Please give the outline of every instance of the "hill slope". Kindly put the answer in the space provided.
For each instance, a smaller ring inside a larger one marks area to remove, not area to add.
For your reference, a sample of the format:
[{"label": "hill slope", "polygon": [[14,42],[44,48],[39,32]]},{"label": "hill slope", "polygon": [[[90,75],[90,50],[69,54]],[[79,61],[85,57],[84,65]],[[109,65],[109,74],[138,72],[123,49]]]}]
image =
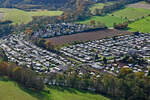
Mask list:
[{"label": "hill slope", "polygon": [[0,81],[0,99],[3,100],[38,100],[38,99],[34,97],[20,89],[18,85],[14,82],[6,80],[5,80],[1,78]]},{"label": "hill slope", "polygon": [[46,11],[48,10],[42,11],[43,10],[39,11],[41,10],[33,11],[26,11],[13,8],[14,9],[10,8],[12,9],[6,8],[0,8],[0,12],[3,12],[4,16],[2,20],[10,20],[14,23],[12,24],[19,24],[23,23],[26,24],[30,22],[31,20],[32,22],[32,17],[35,16],[59,16],[64,12],[60,11]]},{"label": "hill slope", "polygon": [[5,79],[0,77],[0,100],[110,100],[110,99],[105,97],[98,94],[94,94],[87,92],[81,92],[74,89],[66,89],[53,87],[45,89],[47,90],[45,91],[49,90],[50,90],[50,91],[49,95],[47,92],[43,91],[41,93],[37,93],[25,88],[21,87],[14,82],[9,80],[6,77]]}]

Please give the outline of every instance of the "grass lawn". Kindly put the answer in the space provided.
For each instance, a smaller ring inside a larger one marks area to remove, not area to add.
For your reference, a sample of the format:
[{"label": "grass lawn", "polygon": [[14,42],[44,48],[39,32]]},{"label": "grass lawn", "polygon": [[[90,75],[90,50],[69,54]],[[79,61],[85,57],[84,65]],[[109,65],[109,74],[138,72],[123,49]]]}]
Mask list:
[{"label": "grass lawn", "polygon": [[95,20],[97,23],[99,21],[103,23],[108,27],[113,27],[113,24],[116,23],[121,23],[127,21],[125,19],[121,19],[121,18],[109,15],[105,15],[107,16],[93,16],[90,18],[86,20],[82,21],[78,21],[78,23],[85,24],[90,24],[91,19],[92,20]]},{"label": "grass lawn", "polygon": [[87,92],[80,91],[73,89],[67,88],[63,89],[65,88],[54,87],[50,87],[48,88],[47,86],[45,90],[50,90],[50,91],[49,95],[46,91],[43,91],[39,93],[37,93],[28,89],[26,89],[16,84],[15,82],[8,80],[8,78],[1,78],[0,76],[0,100],[112,100],[110,99],[98,94],[94,94]]},{"label": "grass lawn", "polygon": [[150,16],[149,16],[145,18],[134,22],[130,24],[129,24],[128,28],[129,26],[129,31],[137,31],[150,33]]},{"label": "grass lawn", "polygon": [[127,7],[126,8],[113,12],[112,14],[117,17],[124,18],[126,17],[127,19],[132,20],[139,18],[142,18],[144,16],[148,16],[150,14],[150,10],[145,9],[141,8],[137,8]]},{"label": "grass lawn", "polygon": [[4,15],[5,17],[1,20],[9,20],[13,21],[13,24],[19,24],[23,23],[26,24],[30,22],[31,20],[32,22],[32,16],[58,16],[62,14],[64,12],[60,11],[41,11],[41,10],[33,12],[31,11],[32,12],[27,12],[22,10],[16,9],[1,8],[0,7],[0,12],[2,12],[6,15]]}]

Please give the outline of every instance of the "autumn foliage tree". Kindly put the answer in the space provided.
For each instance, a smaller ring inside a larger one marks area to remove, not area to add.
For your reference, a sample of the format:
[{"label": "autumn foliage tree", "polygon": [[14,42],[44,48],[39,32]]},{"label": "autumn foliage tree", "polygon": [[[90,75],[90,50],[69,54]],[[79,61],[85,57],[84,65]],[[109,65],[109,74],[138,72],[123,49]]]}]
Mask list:
[{"label": "autumn foliage tree", "polygon": [[120,23],[118,24],[114,23],[114,28],[117,29],[126,29],[128,27],[128,23],[126,22],[124,23]]},{"label": "autumn foliage tree", "polygon": [[45,43],[46,49],[47,49],[49,50],[54,49],[55,45],[53,41],[49,40],[48,39]]},{"label": "autumn foliage tree", "polygon": [[0,61],[0,75],[3,76],[7,76],[15,81],[16,81],[20,84],[28,88],[35,89],[33,90],[40,91],[44,89],[44,84],[41,78],[39,78],[36,74],[36,73],[29,69],[20,67],[13,63],[10,63],[10,64],[6,62],[2,61],[1,63]]},{"label": "autumn foliage tree", "polygon": [[95,20],[91,20],[90,22],[90,26],[91,25],[94,27],[96,23],[95,24]]}]

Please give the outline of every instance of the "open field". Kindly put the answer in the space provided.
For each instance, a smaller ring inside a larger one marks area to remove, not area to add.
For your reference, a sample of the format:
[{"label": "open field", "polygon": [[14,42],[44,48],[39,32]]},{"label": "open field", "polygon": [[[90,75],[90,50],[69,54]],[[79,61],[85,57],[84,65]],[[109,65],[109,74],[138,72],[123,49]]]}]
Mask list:
[{"label": "open field", "polygon": [[110,100],[110,99],[98,94],[94,94],[87,92],[82,92],[74,89],[66,88],[68,89],[59,88],[49,87],[51,88],[46,88],[46,90],[50,90],[50,94],[46,93],[48,92],[43,91],[39,93],[37,93],[28,89],[26,89],[20,86],[16,83],[7,79],[8,78],[1,78],[0,76],[0,100]]},{"label": "open field", "polygon": [[149,16],[145,18],[134,22],[130,24],[129,24],[128,28],[129,26],[129,31],[138,31],[143,32],[150,33],[150,16]]},{"label": "open field", "polygon": [[94,14],[94,13],[96,9],[100,10],[103,9],[104,6],[108,6],[114,3],[115,2],[109,2],[105,3],[97,3],[93,5],[89,8],[92,14]]},{"label": "open field", "polygon": [[92,14],[94,14],[95,10],[95,9],[99,9],[99,10],[103,8],[105,5],[104,3],[97,3],[95,4],[91,7],[90,8]]},{"label": "open field", "polygon": [[29,15],[34,16],[58,16],[62,14],[62,11],[51,11],[43,10],[39,10],[34,12],[33,11],[29,12],[27,12]]},{"label": "open field", "polygon": [[1,8],[0,7],[0,12],[2,12],[6,15],[4,15],[5,17],[1,20],[9,20],[13,21],[13,24],[19,24],[23,23],[26,24],[30,22],[31,20],[32,22],[32,17],[35,16],[58,16],[62,14],[64,12],[60,11],[45,11],[47,10],[42,11],[28,12],[22,10],[16,9]]},{"label": "open field", "polygon": [[140,18],[142,18],[144,15],[144,17],[149,15],[150,14],[150,10],[145,9],[141,8],[140,8],[126,7],[126,8],[113,12],[112,14],[117,17],[129,19],[127,20],[134,20]]},{"label": "open field", "polygon": [[138,8],[142,8],[150,10],[150,4],[149,4],[145,2],[140,2],[133,4],[129,4],[128,7]]},{"label": "open field", "polygon": [[[150,33],[150,16],[148,16],[144,18],[136,21],[132,23],[130,23],[128,27],[130,28],[127,30],[132,31],[138,31],[146,33]],[[137,3],[128,5],[128,7],[131,7],[135,9],[140,9],[140,8],[149,10],[150,13],[150,4],[149,4],[145,2],[141,2]],[[144,14],[141,14],[141,16],[144,16]]]},{"label": "open field", "polygon": [[80,41],[84,42],[87,41],[91,40],[90,41],[94,40],[101,39],[108,37],[111,37],[119,35],[127,34],[131,34],[131,32],[118,30],[112,29],[105,29],[107,30],[103,30],[91,32],[87,32],[81,33],[70,35],[63,36],[51,38],[48,39],[52,41],[56,44],[54,45],[61,45],[63,44],[72,43],[76,41]]},{"label": "open field", "polygon": [[76,22],[78,23],[85,24],[90,24],[91,19],[92,20],[96,20],[94,21],[97,22],[99,21],[103,23],[108,27],[113,27],[113,24],[116,23],[122,23],[128,20],[135,20],[143,17],[143,16],[145,17],[149,15],[150,15],[150,10],[142,8],[140,8],[126,7],[122,9],[106,15],[104,16],[93,16],[87,19],[80,21]]},{"label": "open field", "polygon": [[107,16],[93,16],[90,18],[83,21],[79,21],[76,23],[86,24],[90,24],[91,19],[92,20],[96,20],[94,21],[97,22],[99,21],[103,23],[108,27],[113,27],[114,23],[122,23],[126,21],[125,19],[121,19],[121,18],[109,15],[105,15]]}]

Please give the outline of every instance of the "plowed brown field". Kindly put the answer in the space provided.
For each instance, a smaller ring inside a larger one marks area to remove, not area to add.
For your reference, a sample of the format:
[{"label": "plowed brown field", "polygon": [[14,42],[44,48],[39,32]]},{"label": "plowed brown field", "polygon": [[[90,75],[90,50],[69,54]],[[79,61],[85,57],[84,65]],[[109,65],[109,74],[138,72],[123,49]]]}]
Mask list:
[{"label": "plowed brown field", "polygon": [[121,35],[128,34],[132,34],[131,32],[119,30],[113,29],[107,29],[105,30],[95,31],[91,32],[87,32],[81,33],[70,35],[61,36],[52,38],[47,38],[50,40],[54,42],[56,44],[54,45],[59,45],[68,43],[72,43],[76,41],[80,41],[84,42],[90,40],[90,41],[99,39],[103,39],[103,38],[116,36]]}]

